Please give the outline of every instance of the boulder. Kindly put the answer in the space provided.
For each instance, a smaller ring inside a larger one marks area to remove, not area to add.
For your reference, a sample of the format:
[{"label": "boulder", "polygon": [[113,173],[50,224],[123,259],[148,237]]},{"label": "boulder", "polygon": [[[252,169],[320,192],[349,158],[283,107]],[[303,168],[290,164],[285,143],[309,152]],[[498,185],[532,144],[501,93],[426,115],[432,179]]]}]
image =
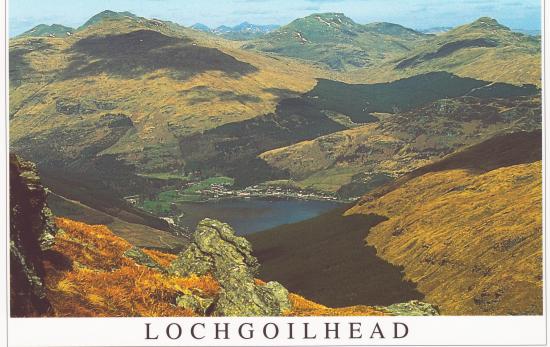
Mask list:
[{"label": "boulder", "polygon": [[57,230],[52,219],[52,214],[46,204],[47,192],[41,184],[34,164],[21,159],[12,153],[10,159],[10,298],[11,316],[16,317],[41,316],[52,309],[46,297],[46,292],[43,281],[44,271],[42,263],[43,257],[43,252],[51,248]]},{"label": "boulder", "polygon": [[416,300],[413,300],[408,302],[395,304],[385,307],[378,307],[376,308],[387,312],[395,316],[435,316],[439,315],[439,310],[437,306],[427,303]]},{"label": "boulder", "polygon": [[211,274],[220,284],[221,290],[213,306],[212,315],[219,316],[273,316],[280,315],[290,307],[287,290],[281,285],[275,282],[271,282],[264,286],[256,284],[255,279],[259,269],[259,264],[256,258],[251,254],[252,250],[250,243],[243,237],[236,236],[232,228],[227,224],[210,219],[206,219],[200,222],[193,236],[193,241],[187,250],[179,254],[177,259],[170,266],[168,270],[171,274],[180,276],[201,275]]}]

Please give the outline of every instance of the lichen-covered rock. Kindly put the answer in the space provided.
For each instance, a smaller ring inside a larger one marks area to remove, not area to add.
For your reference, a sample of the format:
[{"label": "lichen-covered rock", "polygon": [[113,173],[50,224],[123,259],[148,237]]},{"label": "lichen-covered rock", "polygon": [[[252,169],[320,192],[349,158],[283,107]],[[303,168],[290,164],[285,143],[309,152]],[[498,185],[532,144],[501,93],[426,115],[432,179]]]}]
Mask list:
[{"label": "lichen-covered rock", "polygon": [[194,294],[190,292],[180,295],[176,300],[177,306],[190,310],[200,315],[207,315],[209,310],[214,302],[214,298],[204,298],[200,296]]},{"label": "lichen-covered rock", "polygon": [[291,303],[289,299],[289,292],[283,285],[278,282],[274,281],[269,281],[265,286],[265,288],[269,289],[273,294],[276,298],[279,303],[281,310],[284,311],[290,310],[292,307]]},{"label": "lichen-covered rock", "polygon": [[43,315],[51,309],[50,305],[47,299],[43,281],[44,271],[42,263],[43,251],[48,250],[52,246],[55,234],[57,230],[51,218],[52,214],[46,204],[47,192],[41,184],[34,164],[22,160],[12,153],[10,159],[10,289],[10,301],[11,313],[14,317]]},{"label": "lichen-covered rock", "polygon": [[408,302],[395,304],[385,307],[376,307],[395,316],[435,316],[439,315],[439,311],[437,306],[427,303],[416,300],[413,300]]},{"label": "lichen-covered rock", "polygon": [[187,276],[191,274],[202,275],[215,271],[222,273],[234,266],[242,266],[248,269],[253,275],[257,274],[259,268],[259,264],[256,258],[251,255],[252,249],[251,245],[245,238],[237,236],[229,225],[221,222],[209,219],[205,219],[199,223],[193,237],[193,242],[187,250],[179,255],[177,260],[171,265],[171,272],[181,276]]},{"label": "lichen-covered rock", "polygon": [[171,274],[182,276],[211,274],[220,284],[221,290],[213,307],[212,314],[216,316],[273,316],[281,314],[290,307],[288,292],[279,284],[273,283],[265,286],[257,285],[254,279],[259,269],[259,264],[256,258],[251,255],[252,248],[250,244],[245,238],[236,236],[229,225],[210,219],[206,219],[200,222],[194,234],[194,240],[188,249],[181,253],[168,269]]},{"label": "lichen-covered rock", "polygon": [[137,263],[144,266],[155,269],[164,273],[166,270],[152,259],[150,256],[145,253],[139,248],[134,246],[126,251],[123,255],[133,260]]}]

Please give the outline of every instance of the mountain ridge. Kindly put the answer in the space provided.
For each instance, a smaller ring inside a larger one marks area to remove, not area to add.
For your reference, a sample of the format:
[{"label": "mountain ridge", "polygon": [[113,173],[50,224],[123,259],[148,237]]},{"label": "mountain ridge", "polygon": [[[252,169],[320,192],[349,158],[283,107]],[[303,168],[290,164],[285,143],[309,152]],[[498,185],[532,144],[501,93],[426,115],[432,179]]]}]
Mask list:
[{"label": "mountain ridge", "polygon": [[234,40],[250,40],[259,37],[275,30],[281,26],[277,25],[262,25],[252,24],[246,21],[241,23],[234,26],[230,26],[222,25],[215,28],[211,28],[201,23],[197,23],[189,27],[196,30],[217,35],[227,39]]},{"label": "mountain ridge", "polygon": [[[378,23],[363,25],[357,23],[342,13],[316,13],[303,18],[299,18],[284,26],[258,39],[244,45],[244,49],[252,49],[319,62],[324,64],[335,70],[345,70],[351,68],[363,67],[385,58],[386,56],[407,51],[411,48],[415,41],[424,39],[425,35],[395,24],[383,23]],[[332,54],[326,50],[330,44],[338,51],[338,55]],[[384,45],[380,45],[380,40],[384,40]]]}]

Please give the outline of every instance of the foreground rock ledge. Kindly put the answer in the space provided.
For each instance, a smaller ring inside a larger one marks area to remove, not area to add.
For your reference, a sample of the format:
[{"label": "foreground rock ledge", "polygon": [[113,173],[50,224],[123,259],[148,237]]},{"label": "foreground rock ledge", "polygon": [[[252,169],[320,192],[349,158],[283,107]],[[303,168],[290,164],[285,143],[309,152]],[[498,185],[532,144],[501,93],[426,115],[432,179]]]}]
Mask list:
[{"label": "foreground rock ledge", "polygon": [[46,296],[46,292],[43,281],[44,271],[42,263],[43,252],[51,248],[57,230],[52,219],[52,214],[46,204],[46,191],[40,182],[36,167],[33,163],[21,159],[14,154],[10,154],[10,289],[10,298],[11,316],[16,317],[40,316],[51,311],[51,306]]},{"label": "foreground rock ledge", "polygon": [[211,219],[205,219],[198,224],[193,241],[189,248],[178,255],[177,259],[170,265],[168,272],[178,276],[203,275],[210,274],[219,282],[221,289],[220,294],[214,302],[210,303],[199,297],[195,297],[191,294],[179,298],[178,304],[194,308],[198,308],[215,316],[274,316],[281,315],[291,308],[287,289],[277,282],[270,282],[265,285],[258,285],[255,280],[259,267],[257,259],[251,255],[252,248],[250,244],[245,238],[236,236],[233,229],[227,224]]}]

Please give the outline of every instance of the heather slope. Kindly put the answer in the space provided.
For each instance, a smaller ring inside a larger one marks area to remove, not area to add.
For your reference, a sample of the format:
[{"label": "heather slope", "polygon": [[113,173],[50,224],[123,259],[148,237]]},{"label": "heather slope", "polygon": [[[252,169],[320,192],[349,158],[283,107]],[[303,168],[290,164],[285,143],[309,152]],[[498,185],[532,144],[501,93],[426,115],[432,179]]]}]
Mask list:
[{"label": "heather slope", "polygon": [[[126,241],[117,237],[106,227],[99,225],[88,225],[65,219],[57,219],[56,224],[64,230],[56,237],[53,249],[46,254],[44,262],[45,270],[45,285],[47,297],[53,307],[47,316],[68,317],[149,317],[199,316],[210,315],[201,310],[201,306],[189,306],[189,302],[182,299],[191,297],[200,299],[201,304],[216,302],[223,292],[223,286],[211,274],[182,276],[170,274],[165,270],[178,258],[174,255],[151,250],[136,248]],[[293,293],[288,293],[288,300],[291,306],[284,314],[290,316],[362,316],[397,315],[401,310],[412,311],[416,314],[438,314],[433,309],[423,312],[424,304],[410,303],[402,304],[397,307],[375,307],[361,305],[335,309],[313,302]],[[255,285],[259,288],[270,285],[260,280],[255,280]]]},{"label": "heather slope", "polygon": [[531,134],[523,133],[501,136],[448,157],[442,161],[406,176],[392,185],[380,188],[367,195],[345,214],[379,214],[389,219],[372,228],[366,238],[367,244],[376,247],[378,256],[404,269],[405,277],[418,285],[418,290],[426,295],[426,300],[438,304],[445,315],[542,314],[542,214],[541,137],[540,132]]}]

